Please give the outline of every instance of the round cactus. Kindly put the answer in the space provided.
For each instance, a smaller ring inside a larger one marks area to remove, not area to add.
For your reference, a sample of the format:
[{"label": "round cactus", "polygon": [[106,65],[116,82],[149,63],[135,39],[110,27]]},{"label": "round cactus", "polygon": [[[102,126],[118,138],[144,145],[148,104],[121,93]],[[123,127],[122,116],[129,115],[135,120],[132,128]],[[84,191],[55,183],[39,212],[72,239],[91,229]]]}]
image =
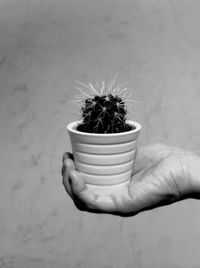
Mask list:
[{"label": "round cactus", "polygon": [[118,133],[128,131],[133,128],[126,123],[126,116],[125,118],[127,112],[125,108],[125,104],[123,99],[117,95],[112,94],[108,93],[106,94],[95,95],[86,99],[82,108],[82,113],[83,121],[77,128],[79,131],[91,133]]}]

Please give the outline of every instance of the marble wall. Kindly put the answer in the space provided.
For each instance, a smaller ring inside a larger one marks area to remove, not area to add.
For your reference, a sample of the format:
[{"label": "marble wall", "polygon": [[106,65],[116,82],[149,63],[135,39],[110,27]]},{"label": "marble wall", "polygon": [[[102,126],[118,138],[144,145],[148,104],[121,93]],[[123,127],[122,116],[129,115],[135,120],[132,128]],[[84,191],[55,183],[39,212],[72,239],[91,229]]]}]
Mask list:
[{"label": "marble wall", "polygon": [[68,267],[73,268],[99,267],[134,268],[188,268],[200,268],[200,257],[199,253],[200,243],[200,202],[196,200],[187,200],[168,206],[141,213],[134,217],[122,218],[109,215],[97,215],[78,211],[63,189],[60,171],[63,151],[71,150],[65,124],[77,118],[72,103],[76,94],[74,79],[88,82],[97,80],[108,79],[118,72],[118,80],[124,84],[129,83],[129,87],[133,92],[133,98],[140,102],[134,108],[133,118],[142,123],[143,129],[140,138],[140,144],[148,144],[154,142],[163,142],[200,152],[200,126],[199,121],[200,105],[200,37],[199,33],[200,19],[200,2],[196,0],[93,0],[28,0],[0,0],[0,192],[0,267],[13,268]]}]

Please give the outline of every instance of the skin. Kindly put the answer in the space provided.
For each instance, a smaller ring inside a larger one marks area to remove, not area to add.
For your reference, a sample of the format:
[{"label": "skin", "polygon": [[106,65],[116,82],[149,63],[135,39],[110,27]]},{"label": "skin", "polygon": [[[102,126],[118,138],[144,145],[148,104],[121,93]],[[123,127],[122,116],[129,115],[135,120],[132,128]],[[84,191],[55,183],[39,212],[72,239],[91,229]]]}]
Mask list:
[{"label": "skin", "polygon": [[78,209],[98,213],[108,213],[123,216],[128,216],[137,214],[139,212],[175,202],[190,197],[199,197],[200,189],[199,182],[199,178],[197,174],[200,169],[200,158],[192,153],[182,149],[162,144],[154,144],[139,148],[138,147],[135,160],[134,171],[132,175],[130,184],[115,192],[110,195],[98,195],[88,189],[81,176],[81,175],[75,168],[72,154],[67,152],[63,156],[63,165],[62,170],[63,180],[63,184],[67,192],[71,197]]}]

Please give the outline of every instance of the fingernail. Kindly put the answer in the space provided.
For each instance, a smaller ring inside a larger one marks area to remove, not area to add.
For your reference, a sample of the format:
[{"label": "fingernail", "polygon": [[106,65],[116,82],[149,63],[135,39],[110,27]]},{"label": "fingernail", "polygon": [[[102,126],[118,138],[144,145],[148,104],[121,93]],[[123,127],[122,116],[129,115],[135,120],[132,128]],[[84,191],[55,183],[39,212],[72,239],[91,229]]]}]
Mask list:
[{"label": "fingernail", "polygon": [[67,167],[65,168],[70,168],[71,162],[71,160],[67,158],[67,159],[64,160],[64,165]]},{"label": "fingernail", "polygon": [[66,151],[63,155],[62,159],[63,163],[67,157],[68,158]]}]

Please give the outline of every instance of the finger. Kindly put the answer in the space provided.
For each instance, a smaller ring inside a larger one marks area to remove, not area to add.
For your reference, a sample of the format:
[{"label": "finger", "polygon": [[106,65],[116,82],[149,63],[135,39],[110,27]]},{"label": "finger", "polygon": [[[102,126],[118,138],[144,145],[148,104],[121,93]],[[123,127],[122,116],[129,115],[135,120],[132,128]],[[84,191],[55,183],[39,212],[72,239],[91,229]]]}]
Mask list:
[{"label": "finger", "polygon": [[62,160],[64,164],[64,162],[65,160],[69,158],[69,159],[74,160],[73,154],[69,152],[65,152],[63,155]]},{"label": "finger", "polygon": [[74,170],[70,172],[70,174],[72,189],[73,194],[90,209],[99,211],[104,212],[114,212],[115,210],[115,206],[114,201],[111,195],[99,195],[95,194],[92,190],[88,189],[88,188],[83,179],[81,176],[81,174]]},{"label": "finger", "polygon": [[63,165],[62,164],[61,173],[63,177],[63,174],[65,170],[66,166],[64,164],[65,160],[68,159],[74,160],[73,155],[69,152],[65,152],[63,155],[62,159]]},{"label": "finger", "polygon": [[65,188],[65,189],[70,196],[72,197],[73,195],[71,187],[70,177],[69,175],[72,170],[75,170],[75,166],[73,161],[71,159],[67,158],[64,160],[63,167],[63,184]]}]

